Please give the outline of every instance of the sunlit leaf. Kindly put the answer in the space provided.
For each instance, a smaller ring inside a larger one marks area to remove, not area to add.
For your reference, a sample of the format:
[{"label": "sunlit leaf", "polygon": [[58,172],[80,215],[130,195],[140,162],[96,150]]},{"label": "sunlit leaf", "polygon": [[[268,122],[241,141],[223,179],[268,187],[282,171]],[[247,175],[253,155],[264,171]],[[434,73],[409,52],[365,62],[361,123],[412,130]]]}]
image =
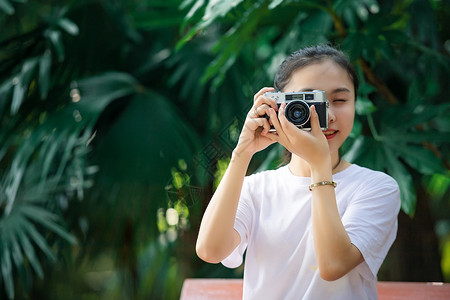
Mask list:
[{"label": "sunlit leaf", "polygon": [[16,114],[23,102],[25,97],[28,90],[28,87],[31,81],[33,73],[34,72],[38,62],[36,58],[32,58],[27,60],[23,63],[21,71],[19,75],[13,79],[14,88],[12,100],[11,105],[11,113]]},{"label": "sunlit leaf", "polygon": [[1,10],[5,13],[9,15],[13,15],[15,11],[14,7],[11,4],[8,0],[0,0],[0,10]]},{"label": "sunlit leaf", "polygon": [[108,72],[103,74],[80,80],[75,83],[75,88],[78,89],[81,97],[79,101],[75,103],[74,107],[78,109],[82,115],[85,113],[90,113],[98,114],[112,101],[117,99],[137,92],[139,87],[137,81],[130,74],[115,72]]},{"label": "sunlit leaf", "polygon": [[184,0],[180,5],[180,9],[184,9],[188,7],[195,1],[194,6],[193,4],[189,11],[186,15],[185,17],[185,21],[182,27],[182,30],[184,27],[199,10],[204,6],[205,2],[205,0]]},{"label": "sunlit leaf", "polygon": [[446,175],[444,174],[433,174],[429,180],[426,185],[427,191],[439,200],[442,200],[443,198],[450,188],[450,177],[448,173]]},{"label": "sunlit leaf", "polygon": [[65,53],[64,46],[62,40],[62,36],[60,31],[58,30],[54,30],[48,29],[44,34],[44,36],[48,38],[56,52],[58,59],[59,63],[63,61],[65,57]]},{"label": "sunlit leaf", "polygon": [[57,23],[58,25],[69,34],[74,36],[78,34],[79,33],[79,29],[77,25],[73,22],[70,20],[66,18],[62,18],[57,21]]},{"label": "sunlit leaf", "polygon": [[280,5],[283,1],[284,0],[272,0],[268,7],[269,9],[273,9]]},{"label": "sunlit leaf", "polygon": [[367,98],[363,97],[359,97],[355,104],[356,113],[360,115],[365,115],[373,113],[377,109],[371,101]]},{"label": "sunlit leaf", "polygon": [[242,2],[245,0],[210,0],[207,5],[206,8],[205,12],[202,19],[204,20],[203,27],[205,27],[212,23],[216,18],[225,16],[227,13]]}]

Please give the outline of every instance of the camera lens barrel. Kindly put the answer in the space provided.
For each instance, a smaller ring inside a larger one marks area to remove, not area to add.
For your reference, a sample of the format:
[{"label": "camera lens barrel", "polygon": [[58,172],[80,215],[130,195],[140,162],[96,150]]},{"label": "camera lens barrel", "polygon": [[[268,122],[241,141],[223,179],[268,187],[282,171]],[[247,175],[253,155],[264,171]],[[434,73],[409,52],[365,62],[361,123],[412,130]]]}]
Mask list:
[{"label": "camera lens barrel", "polygon": [[285,109],[285,115],[288,121],[292,123],[297,126],[301,126],[308,122],[310,118],[310,109],[309,105],[305,102],[301,100],[295,100],[288,102]]}]

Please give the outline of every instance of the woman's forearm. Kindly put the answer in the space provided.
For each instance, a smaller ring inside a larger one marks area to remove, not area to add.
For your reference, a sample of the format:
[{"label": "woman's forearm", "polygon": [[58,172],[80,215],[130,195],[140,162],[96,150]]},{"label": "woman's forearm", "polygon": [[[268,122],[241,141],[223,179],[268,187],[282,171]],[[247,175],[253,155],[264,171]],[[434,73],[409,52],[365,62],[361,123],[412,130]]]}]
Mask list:
[{"label": "woman's forearm", "polygon": [[[353,245],[342,223],[338,210],[334,189],[332,185],[325,185],[312,188],[312,216],[314,240],[315,249],[321,277],[326,280],[335,280],[346,274],[363,260],[362,256],[358,249]],[[331,168],[324,166],[312,170],[312,183],[324,181],[332,181]]]},{"label": "woman's forearm", "polygon": [[240,237],[234,229],[234,225],[238,203],[245,175],[252,156],[235,150],[232,156],[231,161],[205,212],[201,223],[196,246],[196,250],[199,257],[204,260],[211,263],[218,263],[228,256],[240,242]]}]

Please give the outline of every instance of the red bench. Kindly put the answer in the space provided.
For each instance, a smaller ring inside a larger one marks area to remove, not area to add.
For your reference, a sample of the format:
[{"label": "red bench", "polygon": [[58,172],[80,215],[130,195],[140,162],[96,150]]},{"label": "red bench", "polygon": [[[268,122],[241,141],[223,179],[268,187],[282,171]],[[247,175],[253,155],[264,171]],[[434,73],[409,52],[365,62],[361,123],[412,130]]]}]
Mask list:
[{"label": "red bench", "polygon": [[[400,282],[378,282],[377,285],[379,300],[449,300],[450,298],[450,284],[438,283]],[[185,279],[182,289],[180,300],[217,300],[221,299],[226,300],[235,300],[242,299],[242,279]]]}]

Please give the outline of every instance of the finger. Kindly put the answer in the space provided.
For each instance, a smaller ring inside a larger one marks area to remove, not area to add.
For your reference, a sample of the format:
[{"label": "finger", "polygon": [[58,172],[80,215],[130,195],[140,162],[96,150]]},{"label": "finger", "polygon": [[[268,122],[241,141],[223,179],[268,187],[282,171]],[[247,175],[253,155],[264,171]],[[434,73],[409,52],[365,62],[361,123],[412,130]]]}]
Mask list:
[{"label": "finger", "polygon": [[270,106],[266,104],[262,104],[261,106],[255,108],[254,111],[255,115],[258,117],[266,115],[269,115],[269,110]]},{"label": "finger", "polygon": [[273,87],[265,87],[263,88],[257,92],[254,96],[254,102],[256,102],[256,99],[260,96],[267,92],[275,91]]},{"label": "finger", "polygon": [[283,131],[279,121],[278,118],[277,113],[276,113],[273,108],[269,109],[269,114],[268,112],[270,122],[274,127],[277,132],[281,132]]},{"label": "finger", "polygon": [[269,97],[263,96],[265,95],[260,95],[255,101],[253,106],[256,107],[258,107],[264,104],[265,104],[271,107],[276,111],[278,110],[278,106],[276,100]]},{"label": "finger", "polygon": [[283,127],[280,123],[279,119],[280,111],[278,113],[278,117],[277,114],[273,109],[269,109],[269,112],[270,120],[275,130],[278,137],[277,141],[281,143],[288,140]]},{"label": "finger", "polygon": [[263,131],[265,130],[267,133],[270,129],[270,125],[267,119],[265,118],[249,118],[248,121],[245,122],[244,126],[248,129],[252,131],[256,131],[257,128],[262,127],[263,127]]},{"label": "finger", "polygon": [[292,152],[291,145],[287,139],[287,137],[285,136],[280,135],[278,131],[276,132],[270,132],[266,135],[264,136],[270,139],[274,142],[276,142],[280,144],[285,147],[288,151]]},{"label": "finger", "polygon": [[271,128],[271,124],[270,126],[268,119],[264,118],[260,118],[264,121],[262,121],[262,126],[263,128],[261,132],[261,135],[266,136],[269,132]]},{"label": "finger", "polygon": [[298,129],[299,128],[289,121],[287,119],[285,115],[286,104],[287,103],[283,102],[280,107],[278,114],[278,118],[282,128],[288,134],[292,134],[292,133],[297,131]]},{"label": "finger", "polygon": [[311,112],[311,116],[310,120],[311,126],[311,130],[312,134],[316,136],[321,135],[323,134],[320,125],[318,114],[314,105],[312,105],[310,110]]},{"label": "finger", "polygon": [[276,133],[272,132],[268,132],[265,136],[275,142],[277,142],[281,144],[280,140],[280,136]]}]

